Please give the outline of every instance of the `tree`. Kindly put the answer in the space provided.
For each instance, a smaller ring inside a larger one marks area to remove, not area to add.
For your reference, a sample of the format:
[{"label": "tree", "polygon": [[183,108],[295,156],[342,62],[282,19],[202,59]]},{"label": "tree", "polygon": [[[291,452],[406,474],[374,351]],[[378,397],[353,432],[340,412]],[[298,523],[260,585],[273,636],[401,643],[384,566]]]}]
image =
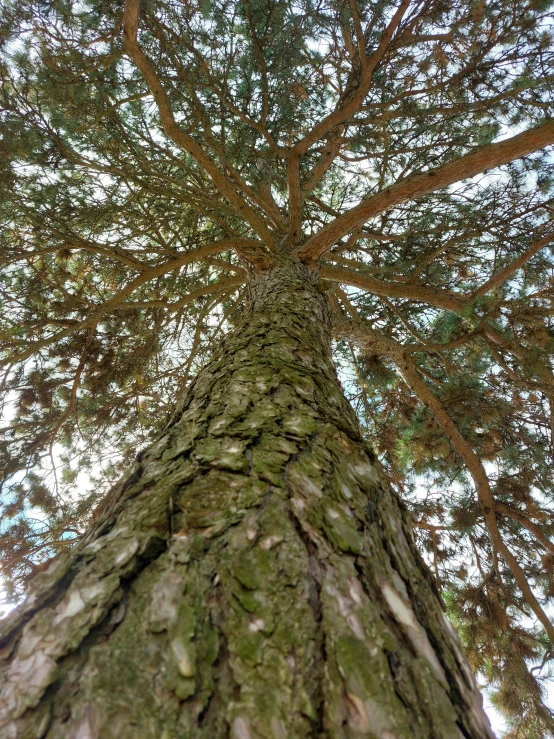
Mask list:
[{"label": "tree", "polygon": [[[471,667],[495,689],[495,702],[512,723],[511,736],[538,738],[554,731],[553,716],[542,700],[554,639],[546,602],[554,594],[551,510],[554,437],[552,353],[552,177],[547,148],[554,143],[552,22],[546,2],[424,0],[287,3],[273,0],[127,1],[125,5],[43,1],[4,4],[2,27],[2,330],[4,410],[2,556],[12,598],[34,575],[26,601],[2,622],[1,736],[18,737],[427,737],[492,737],[475,684],[440,600],[460,633]],[[348,404],[330,357],[333,339]],[[93,490],[76,494],[85,472],[93,476]]]}]

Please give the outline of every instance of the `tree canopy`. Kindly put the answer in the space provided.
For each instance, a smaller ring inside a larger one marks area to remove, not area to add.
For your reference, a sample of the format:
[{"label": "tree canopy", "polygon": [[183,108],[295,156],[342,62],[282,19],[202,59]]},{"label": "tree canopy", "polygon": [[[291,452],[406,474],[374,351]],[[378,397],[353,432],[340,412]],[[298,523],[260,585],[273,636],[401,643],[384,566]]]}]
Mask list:
[{"label": "tree canopy", "polygon": [[547,612],[554,593],[553,465],[554,460],[553,181],[550,147],[554,142],[554,55],[550,3],[539,0],[189,0],[130,0],[126,3],[6,0],[0,19],[0,193],[0,341],[3,401],[1,553],[9,598],[17,597],[30,577],[85,529],[103,495],[138,450],[157,435],[172,411],[175,397],[209,356],[212,347],[240,320],[250,277],[293,256],[316,268],[335,311],[336,358],[346,390],[369,438],[412,514],[418,538],[475,670],[495,689],[494,701],[512,723],[512,736],[543,737],[554,721],[542,698],[553,657],[554,629]]}]

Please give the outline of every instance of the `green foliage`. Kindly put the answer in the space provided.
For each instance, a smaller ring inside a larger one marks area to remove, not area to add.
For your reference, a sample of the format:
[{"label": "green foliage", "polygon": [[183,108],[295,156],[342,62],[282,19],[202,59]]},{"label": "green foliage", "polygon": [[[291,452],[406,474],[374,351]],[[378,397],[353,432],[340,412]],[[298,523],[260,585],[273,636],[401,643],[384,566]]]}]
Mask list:
[{"label": "green foliage", "polygon": [[[385,31],[399,5],[385,0],[351,3],[268,0],[152,0],[141,4],[138,41],[167,96],[178,128],[208,156],[228,190],[163,126],[155,96],[123,45],[122,3],[7,0],[0,11],[0,338],[3,423],[0,450],[2,555],[8,598],[18,597],[30,576],[86,528],[99,501],[139,449],[157,435],[171,413],[176,398],[225,333],[240,321],[247,298],[244,282],[260,255],[229,240],[261,237],[227,192],[236,192],[284,249],[292,211],[286,153],[334,110],[350,104],[363,82],[363,53],[375,61],[371,82],[356,106],[307,146],[297,165],[304,194],[299,241],[304,242],[350,208],[408,176],[432,170],[498,138],[531,128],[553,116],[554,62],[550,2],[433,0],[411,4],[378,58]],[[552,251],[547,244],[528,257],[530,248],[551,229],[553,178],[548,152],[540,151],[474,177],[386,208],[327,250],[322,263],[373,279],[380,288],[359,288],[359,280],[322,282],[335,307],[401,347],[486,469],[496,500],[522,515],[497,514],[500,531],[543,606],[554,596],[552,555],[524,521],[551,537],[554,386],[551,357],[554,348]],[[423,554],[428,558],[476,670],[496,691],[494,700],[513,725],[513,737],[539,737],[552,729],[552,718],[542,699],[553,648],[530,619],[531,611],[504,560],[493,551],[469,469],[432,411],[403,381],[398,356],[370,344],[358,349],[344,340],[337,345],[337,361],[364,429],[413,515]],[[196,251],[220,241],[227,245],[209,254]],[[458,298],[460,309],[445,309],[444,300]]]}]

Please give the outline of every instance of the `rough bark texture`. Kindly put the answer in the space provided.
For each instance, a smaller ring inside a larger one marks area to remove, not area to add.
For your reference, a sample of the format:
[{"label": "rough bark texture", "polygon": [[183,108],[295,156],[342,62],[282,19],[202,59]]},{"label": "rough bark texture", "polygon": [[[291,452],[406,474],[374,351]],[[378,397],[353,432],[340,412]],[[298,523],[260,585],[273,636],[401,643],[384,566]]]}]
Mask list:
[{"label": "rough bark texture", "polygon": [[228,337],[181,402],[163,437],[140,455],[134,470],[111,494],[94,527],[66,559],[59,560],[35,580],[26,602],[1,625],[2,688],[0,695],[1,738],[155,739],[233,737],[237,739],[308,737],[394,739],[481,739],[493,736],[481,706],[481,699],[453,632],[445,619],[431,579],[413,544],[408,518],[362,439],[355,417],[341,390],[330,354],[330,319],[327,302],[305,266],[294,264],[267,272],[252,284],[250,306],[242,324]]}]

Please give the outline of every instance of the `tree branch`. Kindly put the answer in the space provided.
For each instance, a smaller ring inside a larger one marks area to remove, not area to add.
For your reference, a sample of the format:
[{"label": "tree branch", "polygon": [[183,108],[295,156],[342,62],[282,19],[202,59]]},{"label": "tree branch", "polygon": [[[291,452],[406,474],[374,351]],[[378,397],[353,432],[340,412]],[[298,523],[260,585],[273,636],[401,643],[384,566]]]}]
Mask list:
[{"label": "tree branch", "polygon": [[365,50],[359,55],[361,71],[359,82],[354,88],[355,73],[352,73],[343,98],[332,113],[327,116],[322,120],[292,148],[291,154],[301,156],[307,152],[311,145],[326,135],[334,128],[349,119],[353,114],[359,110],[370,88],[373,72],[385,54],[393,36],[407,10],[411,0],[402,0],[401,4],[385,30],[378,46],[370,57],[366,57]]},{"label": "tree branch", "polygon": [[298,244],[301,233],[302,218],[303,196],[300,184],[299,156],[291,155],[287,162],[287,177],[289,200],[289,234],[290,244]]},{"label": "tree branch", "polygon": [[[210,255],[232,248],[242,241],[250,245],[260,243],[253,240],[245,239],[231,239],[200,247],[192,252],[188,252],[155,267],[143,271],[110,299],[97,307],[93,313],[83,320],[77,322],[56,334],[35,342],[18,354],[11,357],[1,364],[13,363],[24,360],[42,348],[62,339],[76,332],[97,323],[101,317],[114,310],[128,306],[123,304],[124,299],[140,286],[155,278]],[[240,277],[226,279],[225,288],[231,284],[241,284],[245,281]],[[156,301],[148,304],[154,306]],[[207,287],[216,288],[215,285]]]},{"label": "tree branch", "polygon": [[480,147],[435,169],[412,175],[388,187],[346,212],[324,227],[295,252],[303,262],[316,262],[339,239],[373,217],[403,202],[448,186],[461,180],[473,177],[487,170],[508,163],[554,143],[554,118],[540,125],[506,140]]},{"label": "tree branch", "polygon": [[545,549],[554,555],[554,543],[550,541],[536,524],[531,521],[524,513],[502,502],[496,501],[495,504],[496,511],[517,521],[530,532]]},{"label": "tree branch", "polygon": [[503,284],[514,272],[520,268],[545,246],[554,240],[554,233],[548,233],[529,247],[523,254],[493,276],[477,289],[473,294],[472,299],[481,296]]},{"label": "tree branch", "polygon": [[477,494],[493,546],[502,556],[512,572],[525,600],[543,626],[550,639],[554,641],[554,627],[533,592],[519,563],[502,539],[496,520],[496,503],[483,465],[469,444],[459,431],[441,402],[419,376],[416,369],[405,356],[401,355],[395,358],[400,373],[406,383],[432,413],[436,421],[450,440],[455,450],[464,461],[474,481]]},{"label": "tree branch", "polygon": [[141,72],[155,99],[163,129],[167,136],[194,159],[211,178],[219,192],[235,207],[238,212],[268,246],[277,248],[277,242],[263,219],[255,211],[248,207],[229,179],[221,173],[213,161],[196,141],[177,125],[169,98],[158,78],[151,63],[139,46],[137,40],[139,13],[139,0],[126,0],[124,14],[124,50]]},{"label": "tree branch", "polygon": [[467,302],[462,296],[458,297],[455,293],[430,289],[424,286],[401,283],[386,282],[364,273],[324,263],[321,268],[320,277],[344,283],[367,290],[377,295],[382,295],[388,297],[404,298],[422,302],[454,312],[460,312]]},{"label": "tree branch", "polygon": [[424,405],[426,405],[445,434],[450,440],[455,450],[463,460],[473,478],[478,498],[494,550],[500,553],[513,574],[525,600],[543,626],[550,639],[554,641],[554,627],[533,592],[520,565],[503,540],[497,525],[496,514],[496,504],[486,472],[480,460],[448,414],[444,406],[421,378],[403,347],[392,339],[381,336],[361,323],[357,322],[356,331],[350,336],[359,344],[372,348],[376,344],[378,353],[383,349],[394,361],[402,378]]}]

